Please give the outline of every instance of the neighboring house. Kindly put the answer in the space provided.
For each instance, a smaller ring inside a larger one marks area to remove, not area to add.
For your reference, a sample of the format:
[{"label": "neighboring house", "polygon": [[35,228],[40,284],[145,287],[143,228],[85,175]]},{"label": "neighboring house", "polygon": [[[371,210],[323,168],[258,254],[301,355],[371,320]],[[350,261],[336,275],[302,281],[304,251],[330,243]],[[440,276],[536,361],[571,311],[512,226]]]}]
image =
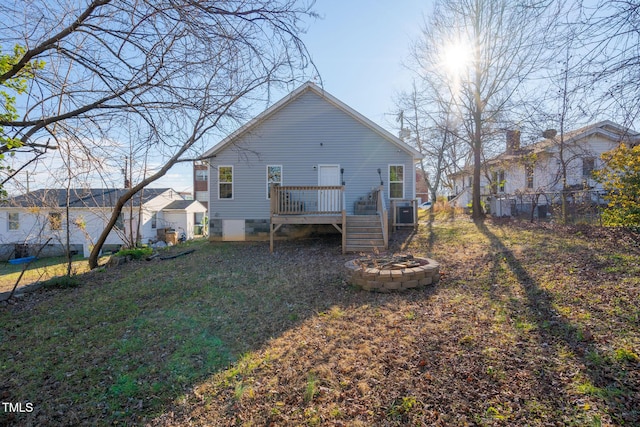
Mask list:
[{"label": "neighboring house", "polygon": [[[195,161],[193,165],[193,199],[199,201],[208,211],[209,201],[209,189],[208,185],[209,181],[209,167],[206,161]],[[195,222],[198,233],[196,234],[205,234],[207,231],[206,223],[207,219],[207,212],[195,213]]]},{"label": "neighboring house", "polygon": [[[116,201],[128,189],[71,189],[67,195],[66,189],[42,189],[8,199],[0,205],[0,260],[34,254],[42,244],[49,241],[40,256],[50,256],[63,254],[67,236],[66,208],[68,205],[70,222],[69,243],[73,250],[86,256],[109,220]],[[195,212],[203,212],[207,210],[197,201],[185,201],[178,193],[171,189],[147,188],[137,194],[124,207],[115,228],[110,233],[105,243],[104,250],[116,249],[125,243],[136,239],[143,243],[158,241],[158,231],[171,228],[179,232],[184,231],[189,239],[193,237]]]},{"label": "neighboring house", "polygon": [[198,235],[202,235],[201,222],[203,217],[206,213],[206,207],[200,202],[196,200],[176,200],[163,207],[161,211],[163,224],[180,232],[184,231],[187,239],[191,239]]},{"label": "neighboring house", "polygon": [[[548,206],[558,202],[563,188],[560,148],[566,165],[567,175],[566,189],[571,192],[570,196],[571,200],[577,200],[578,196],[595,205],[603,203],[601,185],[594,180],[592,172],[602,167],[601,154],[613,149],[623,142],[633,145],[639,141],[640,134],[609,121],[603,121],[565,133],[562,137],[554,130],[545,131],[541,140],[533,144],[520,147],[520,131],[508,131],[506,137],[506,151],[484,163],[481,175],[481,193],[482,199],[491,213],[498,216],[506,216],[532,212],[532,206],[541,208],[535,211],[535,215],[544,216],[548,214]],[[471,204],[472,167],[468,167],[459,172],[449,176],[456,194],[451,203],[461,207],[467,207]]]},{"label": "neighboring house", "polygon": [[208,180],[209,172],[208,163],[201,161],[195,161],[193,167],[194,165],[194,174],[193,187],[194,189],[193,198],[198,201],[208,209],[209,195]]},{"label": "neighboring house", "polygon": [[[431,195],[428,187],[425,181],[424,176],[424,172],[419,168],[417,168],[416,173],[416,196],[420,202],[425,202],[431,200]],[[431,201],[434,202],[436,201]]]},{"label": "neighboring house", "polygon": [[[306,83],[272,106],[205,153],[201,158],[209,163],[209,234],[211,240],[245,240],[275,238],[295,234],[304,224],[332,226],[343,234],[343,250],[364,250],[387,245],[388,224],[395,216],[392,206],[414,205],[415,196],[415,165],[422,155],[399,139],[314,84]],[[373,221],[384,236],[355,232],[357,221]]]}]

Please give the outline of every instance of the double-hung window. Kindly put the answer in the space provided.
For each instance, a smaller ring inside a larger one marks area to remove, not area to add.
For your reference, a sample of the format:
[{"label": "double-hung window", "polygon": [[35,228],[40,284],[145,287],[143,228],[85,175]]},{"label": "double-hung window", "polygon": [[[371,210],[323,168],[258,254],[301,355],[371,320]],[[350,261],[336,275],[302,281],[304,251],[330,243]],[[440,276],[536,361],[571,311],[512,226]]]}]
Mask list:
[{"label": "double-hung window", "polygon": [[221,199],[233,199],[233,166],[219,166],[218,171],[218,187],[219,191],[218,198]]},{"label": "double-hung window", "polygon": [[270,195],[271,187],[275,184],[282,185],[282,165],[268,165],[266,171],[266,182],[267,184],[266,189],[267,195],[267,199],[270,199]]},{"label": "double-hung window", "polygon": [[207,181],[208,175],[208,170],[206,169],[196,169],[195,172],[195,177],[196,181]]},{"label": "double-hung window", "polygon": [[389,165],[389,197],[392,199],[400,199],[404,198],[404,165]]},{"label": "double-hung window", "polygon": [[526,188],[529,189],[533,189],[534,187],[534,168],[533,164],[526,164],[525,167],[525,176]]},{"label": "double-hung window", "polygon": [[505,174],[503,169],[499,171],[494,171],[492,174],[492,181],[491,188],[493,194],[501,193],[505,193]]},{"label": "double-hung window", "polygon": [[16,213],[8,213],[8,230],[18,230],[19,228],[19,213],[15,212]]}]

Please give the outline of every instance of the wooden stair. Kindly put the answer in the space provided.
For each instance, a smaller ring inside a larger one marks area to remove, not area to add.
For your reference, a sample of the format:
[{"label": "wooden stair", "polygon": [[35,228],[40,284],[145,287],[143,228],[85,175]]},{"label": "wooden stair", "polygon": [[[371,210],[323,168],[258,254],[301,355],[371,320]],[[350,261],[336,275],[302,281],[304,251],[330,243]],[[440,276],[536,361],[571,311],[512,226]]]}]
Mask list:
[{"label": "wooden stair", "polygon": [[379,215],[350,215],[346,217],[346,252],[372,252],[375,250],[385,251],[385,247],[382,227]]}]

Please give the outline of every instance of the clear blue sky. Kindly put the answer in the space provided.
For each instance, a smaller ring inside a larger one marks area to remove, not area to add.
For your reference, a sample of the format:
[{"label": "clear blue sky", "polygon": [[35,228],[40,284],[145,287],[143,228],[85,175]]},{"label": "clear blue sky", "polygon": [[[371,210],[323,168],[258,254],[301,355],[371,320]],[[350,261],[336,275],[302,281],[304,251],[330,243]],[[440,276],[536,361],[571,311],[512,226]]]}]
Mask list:
[{"label": "clear blue sky", "polygon": [[402,63],[407,61],[410,45],[419,35],[424,15],[430,13],[431,1],[405,0],[390,1],[386,0],[318,0],[314,8],[324,18],[312,23],[304,39],[319,70],[326,90],[359,112],[385,128],[390,127],[385,124],[394,118],[386,115],[394,111],[393,98],[397,92],[410,89],[411,76]]},{"label": "clear blue sky", "polygon": [[[402,64],[407,61],[411,44],[419,35],[424,16],[431,12],[432,0],[317,0],[314,9],[323,18],[308,22],[308,32],[302,37],[320,73],[325,90],[382,127],[392,131],[395,120],[394,114],[394,98],[397,93],[410,88],[412,76]],[[172,168],[166,176],[151,186],[156,187],[172,187],[180,192],[192,188],[192,173],[188,165]],[[274,103],[287,93],[280,93],[273,97]]]}]

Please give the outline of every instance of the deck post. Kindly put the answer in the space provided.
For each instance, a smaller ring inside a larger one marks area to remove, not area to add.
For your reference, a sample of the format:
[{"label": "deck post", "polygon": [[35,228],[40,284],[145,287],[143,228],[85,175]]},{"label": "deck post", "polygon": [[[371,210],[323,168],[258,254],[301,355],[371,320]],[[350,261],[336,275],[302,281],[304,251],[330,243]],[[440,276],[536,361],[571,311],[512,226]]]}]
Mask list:
[{"label": "deck post", "polygon": [[270,253],[273,253],[274,245],[274,231],[273,229],[274,225],[270,220],[270,226],[269,224],[270,232]]},{"label": "deck post", "polygon": [[342,196],[342,201],[341,199],[342,207],[342,255],[346,254],[347,233],[346,210],[346,197],[344,189],[346,187],[342,186],[341,190]]}]

